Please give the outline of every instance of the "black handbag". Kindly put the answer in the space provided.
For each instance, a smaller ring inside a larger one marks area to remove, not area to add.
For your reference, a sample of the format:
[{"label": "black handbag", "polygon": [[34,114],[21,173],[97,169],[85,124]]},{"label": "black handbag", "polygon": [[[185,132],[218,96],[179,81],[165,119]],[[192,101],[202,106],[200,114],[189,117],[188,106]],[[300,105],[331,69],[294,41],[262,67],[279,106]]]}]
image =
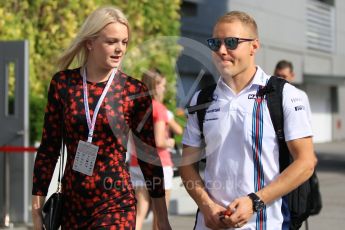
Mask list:
[{"label": "black handbag", "polygon": [[[57,190],[55,193],[53,193],[45,203],[42,210],[43,218],[43,224],[46,230],[58,230],[61,225],[62,221],[62,212],[64,200],[64,195],[62,192],[61,184],[61,180],[63,176],[64,170],[65,143],[64,138],[65,137],[64,122],[65,119],[63,119],[62,126],[61,125],[62,131],[62,146],[60,152],[60,157],[59,170]],[[69,86],[69,77],[67,87],[65,94],[65,99],[67,99],[67,90]],[[63,118],[64,116],[64,105],[62,110]]]},{"label": "black handbag", "polygon": [[56,230],[60,228],[62,217],[63,199],[63,195],[61,192],[57,192],[53,194],[52,194],[48,200],[46,202],[43,208],[44,216],[44,225],[45,229],[50,230]]},{"label": "black handbag", "polygon": [[63,141],[62,149],[60,152],[60,160],[59,169],[58,184],[57,191],[51,195],[47,201],[45,203],[42,210],[43,212],[43,223],[46,230],[58,230],[61,225],[62,217],[62,213],[64,198],[61,187],[61,180],[63,172],[64,162],[64,152],[65,146]]}]

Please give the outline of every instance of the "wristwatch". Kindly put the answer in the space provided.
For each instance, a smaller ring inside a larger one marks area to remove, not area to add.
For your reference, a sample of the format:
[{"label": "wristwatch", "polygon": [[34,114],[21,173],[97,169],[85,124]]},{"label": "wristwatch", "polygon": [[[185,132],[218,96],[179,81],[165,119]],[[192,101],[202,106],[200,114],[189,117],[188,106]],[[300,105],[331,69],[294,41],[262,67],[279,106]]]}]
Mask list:
[{"label": "wristwatch", "polygon": [[264,202],[261,200],[259,196],[258,197],[255,193],[251,193],[247,195],[249,196],[248,197],[252,200],[253,206],[253,210],[254,212],[258,212],[262,210],[265,206]]}]

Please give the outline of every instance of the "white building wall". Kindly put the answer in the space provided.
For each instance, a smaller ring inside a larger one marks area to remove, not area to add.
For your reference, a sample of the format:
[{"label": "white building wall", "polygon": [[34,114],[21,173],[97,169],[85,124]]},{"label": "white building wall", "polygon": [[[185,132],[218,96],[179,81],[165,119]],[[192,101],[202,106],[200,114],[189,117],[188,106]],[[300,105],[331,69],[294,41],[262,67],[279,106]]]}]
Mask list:
[{"label": "white building wall", "polygon": [[[345,15],[345,1],[341,0],[336,0],[335,5],[336,3],[336,40],[335,49],[336,51],[333,64],[333,73],[335,77],[340,76],[345,76],[345,71],[344,67],[345,63]],[[345,102],[344,104],[345,98],[345,86],[338,86],[338,106],[339,110],[337,114],[334,115],[333,120],[333,140],[345,140]]]},{"label": "white building wall", "polygon": [[322,85],[307,85],[306,90],[308,93],[309,99],[312,106],[312,118],[311,120],[313,128],[313,135],[314,133],[313,141],[316,143],[321,142],[332,141],[332,126],[331,103],[331,97],[329,88]]},{"label": "white building wall", "polygon": [[[344,58],[345,52],[345,25],[345,1],[341,0],[336,0],[336,28],[337,32],[336,37],[336,54],[343,57]],[[338,71],[341,69],[337,68],[335,69]],[[344,59],[343,60],[342,58],[342,60],[344,64]],[[343,70],[342,70],[343,72],[345,71]]]}]

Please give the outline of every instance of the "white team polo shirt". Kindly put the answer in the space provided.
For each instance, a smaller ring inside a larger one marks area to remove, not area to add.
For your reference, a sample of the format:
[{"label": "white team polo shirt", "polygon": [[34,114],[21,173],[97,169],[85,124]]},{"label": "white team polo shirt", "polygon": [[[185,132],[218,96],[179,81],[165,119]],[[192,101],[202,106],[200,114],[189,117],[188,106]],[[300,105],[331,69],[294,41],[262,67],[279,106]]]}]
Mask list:
[{"label": "white team polo shirt", "polygon": [[[228,206],[234,199],[259,190],[275,179],[279,174],[279,149],[273,125],[271,121],[269,112],[265,99],[260,102],[256,99],[256,94],[259,88],[265,86],[270,76],[263,72],[262,68],[258,67],[252,82],[237,95],[220,79],[214,92],[213,101],[206,111],[204,126],[204,132],[206,147],[205,151],[207,159],[204,177],[205,186],[211,198],[220,205]],[[290,84],[285,84],[283,91],[284,128],[286,141],[312,136],[312,131],[306,110],[309,106],[302,98],[299,90]],[[285,217],[282,212],[282,199],[279,199],[265,207],[262,215],[254,215],[242,229],[257,229],[256,225],[262,223],[266,226],[262,229],[270,229],[274,230],[281,229]],[[196,113],[189,115],[182,142],[186,145],[196,147],[202,147],[199,127]],[[196,229],[206,229],[203,214],[198,212]],[[190,106],[195,105],[199,91],[193,96]]]}]

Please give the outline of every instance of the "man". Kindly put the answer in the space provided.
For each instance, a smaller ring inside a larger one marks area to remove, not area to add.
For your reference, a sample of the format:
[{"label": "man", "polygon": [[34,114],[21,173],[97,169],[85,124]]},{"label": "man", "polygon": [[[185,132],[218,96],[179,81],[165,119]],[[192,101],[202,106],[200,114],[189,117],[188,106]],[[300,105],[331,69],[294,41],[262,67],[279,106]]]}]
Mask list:
[{"label": "man", "polygon": [[[276,65],[274,73],[275,76],[280,77],[291,83],[293,83],[295,79],[295,74],[293,70],[293,65],[290,61],[284,60],[280,60]],[[311,123],[311,111],[309,105],[309,100],[307,94],[302,90],[298,89],[299,93],[301,97],[304,101],[306,106],[305,109],[307,111],[309,120]]]},{"label": "man", "polygon": [[[255,20],[244,12],[232,11],[223,16],[216,22],[213,32],[213,38],[208,39],[208,44],[211,49],[214,62],[221,76],[213,95],[213,100],[207,109],[203,125],[203,140],[200,131],[196,113],[189,115],[183,139],[184,147],[180,170],[181,176],[187,190],[199,207],[195,229],[226,229],[230,228],[253,229],[281,229],[289,224],[286,203],[282,201],[282,197],[305,181],[312,175],[316,162],[316,158],[313,151],[312,133],[306,110],[295,110],[295,106],[303,106],[303,100],[292,100],[294,95],[298,95],[296,88],[289,84],[285,84],[283,92],[284,121],[285,137],[288,146],[294,160],[280,175],[279,170],[279,157],[278,144],[267,106],[266,101],[256,96],[257,91],[264,86],[270,77],[259,66],[255,66],[255,56],[260,46],[258,36],[257,26]],[[194,164],[202,158],[203,143],[205,142],[206,166],[203,180]],[[196,104],[197,92],[191,102],[191,106]]]}]

